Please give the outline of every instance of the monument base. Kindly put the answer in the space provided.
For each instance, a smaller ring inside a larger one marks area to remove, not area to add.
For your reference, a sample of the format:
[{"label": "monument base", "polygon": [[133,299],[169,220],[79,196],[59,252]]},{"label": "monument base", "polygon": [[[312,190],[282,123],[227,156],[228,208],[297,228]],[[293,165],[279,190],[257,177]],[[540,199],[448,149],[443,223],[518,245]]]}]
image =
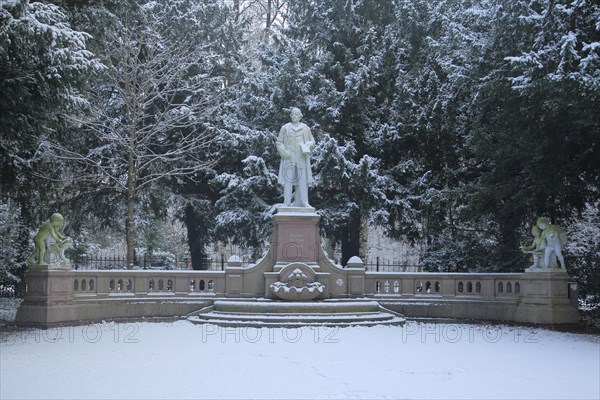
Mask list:
[{"label": "monument base", "polygon": [[277,214],[273,216],[273,234],[271,240],[271,249],[274,260],[279,269],[288,264],[294,262],[299,262],[308,264],[318,268],[319,261],[320,245],[319,222],[320,216],[315,213],[315,209],[311,207],[280,207]]},{"label": "monument base", "polygon": [[565,269],[564,268],[556,267],[551,267],[549,268],[545,267],[533,266],[526,269],[525,268],[525,272],[544,273],[566,273]]},{"label": "monument base", "polygon": [[69,262],[54,262],[56,263],[40,264],[31,264],[28,266],[29,270],[35,271],[35,270],[39,271],[52,270],[72,270],[72,264]]},{"label": "monument base", "polygon": [[525,272],[521,281],[523,293],[521,301],[516,311],[516,322],[523,322],[539,324],[553,324],[576,323],[580,322],[577,308],[573,306],[570,296],[570,277],[564,269],[556,268],[550,269],[537,269]]},{"label": "monument base", "polygon": [[56,264],[45,265],[31,265],[29,270],[26,273],[26,279],[27,285],[23,303],[18,309],[15,322],[22,325],[43,326],[49,326],[58,322],[71,320],[75,318],[76,314],[72,306],[73,298],[73,271],[65,268],[55,268]]},{"label": "monument base", "polygon": [[[245,268],[233,264],[225,268],[225,292],[227,297],[247,298],[262,297],[273,299],[282,298],[281,293],[286,292],[283,298],[289,297],[298,300],[306,300],[312,296],[314,301],[332,298],[346,298],[365,294],[365,270],[362,261],[343,268],[329,259],[321,247],[321,238],[319,228],[320,217],[312,207],[279,207],[278,212],[272,217],[273,229],[268,253],[255,264]],[[298,292],[298,297],[293,293],[288,296],[289,292]],[[295,278],[290,279],[290,274],[295,274]]]},{"label": "monument base", "polygon": [[316,209],[313,207],[300,207],[286,206],[284,205],[277,208],[277,211],[278,209],[277,215],[286,214],[300,215],[311,214],[315,214],[316,216]]}]

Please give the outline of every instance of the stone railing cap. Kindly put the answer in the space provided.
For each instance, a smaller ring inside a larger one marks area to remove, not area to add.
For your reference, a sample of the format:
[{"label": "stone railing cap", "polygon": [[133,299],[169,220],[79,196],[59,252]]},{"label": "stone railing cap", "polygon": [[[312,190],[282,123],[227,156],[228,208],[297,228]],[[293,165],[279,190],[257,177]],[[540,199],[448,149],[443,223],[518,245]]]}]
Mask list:
[{"label": "stone railing cap", "polygon": [[364,263],[361,258],[357,256],[353,256],[348,260],[347,265],[349,267],[364,267]]},{"label": "stone railing cap", "polygon": [[233,255],[229,257],[227,262],[230,263],[241,263],[242,261],[242,260],[239,256],[235,255]]}]

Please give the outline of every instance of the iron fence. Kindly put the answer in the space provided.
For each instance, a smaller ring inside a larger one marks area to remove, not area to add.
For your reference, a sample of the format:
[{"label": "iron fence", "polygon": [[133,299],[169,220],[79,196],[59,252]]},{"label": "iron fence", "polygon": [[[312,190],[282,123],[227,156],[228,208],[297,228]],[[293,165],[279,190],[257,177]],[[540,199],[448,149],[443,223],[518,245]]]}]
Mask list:
[{"label": "iron fence", "polygon": [[393,260],[388,260],[378,257],[374,259],[368,259],[365,263],[365,268],[367,271],[382,272],[422,272],[422,267],[418,264],[410,263],[405,261]]},{"label": "iron fence", "polygon": [[[136,257],[134,263],[135,269],[178,270],[204,270],[215,271],[224,270],[229,256],[222,254],[213,258],[205,258],[201,260],[200,265],[192,265],[192,258],[179,258],[145,255]],[[74,257],[72,261],[73,268],[77,270],[101,270],[126,269],[126,256],[112,254],[110,255],[84,256]],[[365,267],[367,271],[386,272],[421,272],[422,268],[419,264],[412,263],[407,260],[390,260],[380,257],[366,260]],[[246,257],[239,257],[241,261],[241,266],[246,267],[251,264]]]},{"label": "iron fence", "polygon": [[[134,263],[134,268],[148,270],[152,269],[161,270],[208,270],[213,271],[224,270],[227,263],[228,258],[223,253],[220,257],[212,259],[210,258],[205,258],[201,260],[200,265],[192,265],[191,258],[176,258],[160,256],[150,256],[148,255],[136,257]],[[73,268],[77,270],[102,270],[125,269],[127,264],[125,256],[115,255],[83,256],[74,257],[72,261]],[[245,267],[249,265],[249,261],[241,261],[242,266]]]}]

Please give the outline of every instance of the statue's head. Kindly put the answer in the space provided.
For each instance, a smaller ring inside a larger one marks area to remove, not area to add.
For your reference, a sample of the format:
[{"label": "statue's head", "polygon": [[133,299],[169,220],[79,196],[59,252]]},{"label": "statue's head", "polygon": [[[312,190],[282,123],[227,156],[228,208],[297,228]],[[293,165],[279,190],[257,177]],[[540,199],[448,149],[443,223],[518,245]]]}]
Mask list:
[{"label": "statue's head", "polygon": [[531,230],[532,235],[535,237],[536,237],[540,236],[541,232],[540,228],[536,225],[534,225]]},{"label": "statue's head", "polygon": [[64,223],[64,219],[62,215],[58,213],[53,213],[50,219],[50,220],[53,225],[58,226],[62,225]]},{"label": "statue's head", "polygon": [[544,229],[549,225],[549,221],[548,219],[544,217],[539,217],[536,224],[540,229]]},{"label": "statue's head", "polygon": [[290,117],[293,123],[294,122],[299,122],[303,115],[299,108],[295,107],[293,107],[290,112]]}]

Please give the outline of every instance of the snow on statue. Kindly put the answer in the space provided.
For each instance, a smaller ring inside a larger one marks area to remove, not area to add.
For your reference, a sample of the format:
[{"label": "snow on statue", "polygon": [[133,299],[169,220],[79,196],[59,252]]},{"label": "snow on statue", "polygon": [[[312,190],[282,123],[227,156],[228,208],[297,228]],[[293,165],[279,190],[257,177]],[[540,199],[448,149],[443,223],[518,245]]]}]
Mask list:
[{"label": "snow on statue", "polygon": [[308,186],[313,180],[310,162],[310,155],[315,145],[315,141],[312,135],[310,128],[305,124],[300,122],[302,115],[300,109],[293,107],[290,114],[291,122],[281,127],[276,144],[277,150],[281,157],[279,172],[278,181],[284,188],[284,205],[288,206],[292,206],[292,190],[294,186],[294,207],[310,207],[308,199]]}]

